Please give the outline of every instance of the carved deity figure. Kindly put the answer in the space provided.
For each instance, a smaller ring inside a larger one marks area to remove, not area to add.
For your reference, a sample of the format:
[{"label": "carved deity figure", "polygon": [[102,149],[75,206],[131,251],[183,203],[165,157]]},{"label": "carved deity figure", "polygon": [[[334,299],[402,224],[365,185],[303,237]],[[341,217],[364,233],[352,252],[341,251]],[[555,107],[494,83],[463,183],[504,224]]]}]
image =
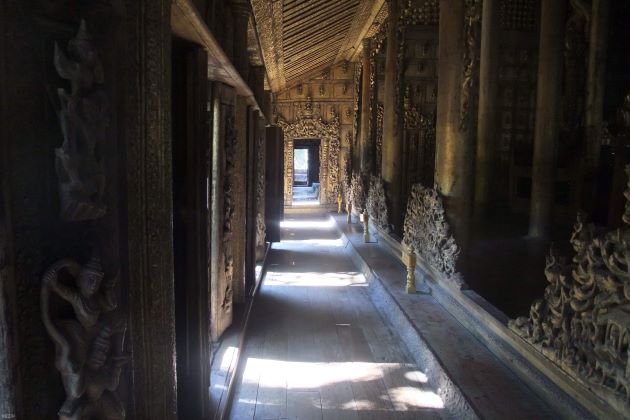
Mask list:
[{"label": "carved deity figure", "polygon": [[[49,335],[55,344],[55,364],[61,375],[66,394],[66,399],[58,413],[60,419],[65,420],[97,419],[110,420],[124,419],[126,415],[124,407],[116,394],[123,365],[129,360],[124,353],[124,343],[126,328],[126,321],[116,313],[117,301],[115,294],[117,278],[105,280],[101,264],[98,258],[92,258],[86,265],[82,266],[72,259],[63,259],[52,265],[44,274],[41,292],[41,301],[43,322]],[[58,299],[72,306],[74,317],[69,319],[55,319],[51,309],[55,307],[51,302]]]},{"label": "carved deity figure", "polygon": [[108,119],[108,109],[106,95],[102,87],[104,80],[103,67],[84,21],[82,21],[78,33],[68,44],[66,53],[55,43],[54,64],[59,76],[70,82],[70,91],[58,88],[58,114],[64,139],[62,146],[56,149],[56,164],[60,187],[61,214],[63,219],[69,221],[76,221],[97,219],[105,214],[106,210],[103,200],[105,185],[105,177],[102,160],[104,143],[107,135]]}]

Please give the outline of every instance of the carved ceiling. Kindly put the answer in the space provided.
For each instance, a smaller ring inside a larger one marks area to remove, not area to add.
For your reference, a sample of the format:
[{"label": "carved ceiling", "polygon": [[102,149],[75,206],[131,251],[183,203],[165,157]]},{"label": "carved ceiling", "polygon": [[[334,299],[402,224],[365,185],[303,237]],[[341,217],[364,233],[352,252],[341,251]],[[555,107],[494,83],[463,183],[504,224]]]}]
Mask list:
[{"label": "carved ceiling", "polygon": [[360,51],[362,38],[371,33],[386,19],[387,11],[384,0],[252,0],[252,4],[264,62],[266,66],[271,89],[275,92],[299,83],[303,80],[338,62],[354,59]]}]

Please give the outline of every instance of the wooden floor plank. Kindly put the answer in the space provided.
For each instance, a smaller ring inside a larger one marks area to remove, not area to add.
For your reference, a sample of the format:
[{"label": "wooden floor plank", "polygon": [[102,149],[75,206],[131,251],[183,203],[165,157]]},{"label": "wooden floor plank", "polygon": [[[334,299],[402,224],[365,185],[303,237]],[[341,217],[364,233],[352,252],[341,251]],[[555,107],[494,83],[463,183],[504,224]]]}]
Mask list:
[{"label": "wooden floor plank", "polygon": [[[251,325],[252,339],[246,344],[245,355],[250,364],[240,377],[230,419],[325,419],[329,420],[434,418],[440,410],[423,410],[408,398],[430,396],[430,390],[422,381],[426,379],[413,363],[395,334],[385,324],[365,291],[367,286],[350,260],[333,245],[319,245],[316,238],[327,240],[338,238],[331,230],[283,229],[283,236],[291,238],[290,242],[275,244],[270,254],[269,271],[263,282],[253,315],[257,318]],[[310,238],[316,240],[302,243],[298,241]]]}]

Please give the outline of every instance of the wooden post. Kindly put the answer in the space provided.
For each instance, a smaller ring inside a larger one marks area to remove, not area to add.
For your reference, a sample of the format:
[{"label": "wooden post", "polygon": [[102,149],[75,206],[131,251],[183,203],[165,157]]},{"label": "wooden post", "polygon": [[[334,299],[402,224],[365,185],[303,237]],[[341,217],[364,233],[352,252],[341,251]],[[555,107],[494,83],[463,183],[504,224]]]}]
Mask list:
[{"label": "wooden post", "polygon": [[529,235],[533,237],[546,237],[549,233],[552,216],[554,193],[556,165],[556,146],[559,134],[562,84],[563,54],[565,20],[566,14],[566,0],[542,0],[541,5],[541,28],[540,33],[535,132],[532,177],[532,189],[530,211]]}]

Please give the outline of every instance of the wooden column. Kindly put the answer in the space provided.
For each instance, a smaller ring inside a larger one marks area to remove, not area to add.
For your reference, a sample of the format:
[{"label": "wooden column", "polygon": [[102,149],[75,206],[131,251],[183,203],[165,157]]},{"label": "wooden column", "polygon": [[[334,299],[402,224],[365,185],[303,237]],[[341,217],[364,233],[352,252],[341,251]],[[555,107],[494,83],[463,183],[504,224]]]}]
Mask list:
[{"label": "wooden column", "polygon": [[586,100],[585,117],[586,141],[585,158],[583,162],[583,169],[581,203],[582,207],[590,213],[594,210],[595,187],[599,162],[603,127],[603,105],[605,89],[606,64],[608,29],[608,24],[610,9],[610,0],[593,0],[590,27],[589,52],[586,86]]},{"label": "wooden column", "polygon": [[497,100],[498,96],[499,33],[500,29],[499,24],[500,0],[484,0],[482,16],[479,78],[479,101],[475,166],[475,191],[474,195],[475,215],[483,217],[490,208],[489,204],[493,201],[492,185],[498,158],[498,145],[499,135],[498,128],[499,112]]},{"label": "wooden column", "polygon": [[383,134],[382,157],[382,172],[390,213],[390,220],[396,230],[400,232],[405,209],[401,208],[402,199],[401,195],[402,185],[402,138],[399,128],[399,118],[398,77],[397,55],[399,48],[399,40],[397,31],[400,9],[399,0],[388,0],[389,10],[389,18],[387,30],[386,58],[385,69],[384,94]]},{"label": "wooden column", "polygon": [[171,35],[170,21],[171,5],[170,0],[127,0],[126,7],[125,26],[129,35],[128,44],[124,46],[129,65],[126,75],[127,89],[124,99],[125,115],[124,128],[126,155],[128,264],[120,264],[128,267],[128,296],[130,315],[129,337],[133,355],[130,367],[133,371],[133,407],[128,414],[130,418],[161,419],[177,419],[173,260],[171,134]]},{"label": "wooden column", "polygon": [[561,102],[564,34],[566,11],[566,0],[542,0],[541,5],[541,30],[540,34],[535,133],[532,176],[532,188],[530,214],[529,233],[532,237],[544,237],[548,236],[551,224],[554,201],[554,189],[556,166],[556,150],[559,133]]},{"label": "wooden column", "polygon": [[[465,249],[468,239],[468,232],[473,189],[474,125],[471,120],[473,116],[473,104],[468,101],[468,107],[464,106],[466,100],[472,101],[473,94],[468,90],[468,99],[462,95],[467,95],[465,82],[474,83],[470,80],[466,80],[465,68],[467,63],[461,59],[466,55],[468,43],[465,22],[465,6],[462,0],[440,0],[438,61],[439,65],[436,138],[435,182],[438,190],[443,196],[448,219],[459,246]],[[474,54],[474,50],[469,52]]]},{"label": "wooden column", "polygon": [[361,94],[361,109],[360,144],[359,142],[361,161],[361,171],[367,173],[372,170],[373,153],[371,146],[371,136],[370,95],[370,86],[371,62],[370,58],[371,48],[371,43],[370,39],[366,38],[362,41],[363,50],[361,59],[362,65]]},{"label": "wooden column", "polygon": [[245,255],[245,283],[246,293],[250,292],[255,283],[256,251],[257,217],[256,192],[257,183],[258,181],[256,167],[257,157],[256,153],[257,125],[258,112],[254,111],[252,107],[248,107],[247,112],[246,164],[246,198],[245,207],[246,211],[245,232],[246,236]]},{"label": "wooden column", "polygon": [[234,24],[233,28],[234,32],[233,37],[233,64],[244,80],[248,80],[249,62],[249,56],[247,48],[247,41],[248,23],[251,11],[249,1],[245,0],[231,0],[231,6]]}]

